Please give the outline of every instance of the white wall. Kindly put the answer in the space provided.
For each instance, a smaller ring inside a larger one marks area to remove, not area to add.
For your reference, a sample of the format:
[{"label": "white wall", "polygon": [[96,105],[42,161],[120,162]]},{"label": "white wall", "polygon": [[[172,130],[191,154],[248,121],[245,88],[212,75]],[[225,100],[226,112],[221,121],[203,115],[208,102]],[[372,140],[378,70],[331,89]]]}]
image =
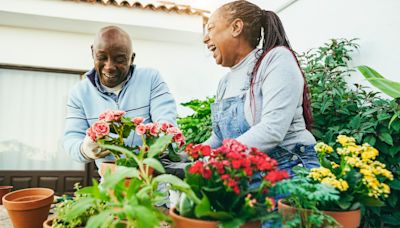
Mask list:
[{"label": "white wall", "polygon": [[[382,74],[386,78],[396,81],[400,81],[400,47],[398,43],[400,38],[400,0],[299,0],[291,6],[279,13],[289,38],[294,49],[299,52],[305,51],[311,48],[317,47],[332,38],[361,38],[358,42],[360,46],[359,52],[353,54],[353,66],[363,65],[367,65],[373,68]],[[373,87],[363,77],[359,72],[356,72],[350,81],[364,84]]]}]

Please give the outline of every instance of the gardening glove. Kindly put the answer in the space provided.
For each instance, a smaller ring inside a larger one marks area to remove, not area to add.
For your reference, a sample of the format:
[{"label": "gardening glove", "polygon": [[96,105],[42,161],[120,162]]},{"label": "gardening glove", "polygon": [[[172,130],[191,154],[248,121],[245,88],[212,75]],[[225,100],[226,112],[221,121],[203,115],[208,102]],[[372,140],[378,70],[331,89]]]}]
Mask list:
[{"label": "gardening glove", "polygon": [[166,173],[174,175],[182,179],[184,178],[185,174],[184,169],[185,171],[186,166],[187,166],[192,163],[189,161],[185,161],[174,162],[167,158],[160,158],[161,162],[165,169]]},{"label": "gardening glove", "polygon": [[88,160],[93,160],[107,156],[111,152],[108,150],[104,150],[95,142],[88,136],[85,136],[85,137],[82,144],[81,143],[80,151],[83,157]]}]

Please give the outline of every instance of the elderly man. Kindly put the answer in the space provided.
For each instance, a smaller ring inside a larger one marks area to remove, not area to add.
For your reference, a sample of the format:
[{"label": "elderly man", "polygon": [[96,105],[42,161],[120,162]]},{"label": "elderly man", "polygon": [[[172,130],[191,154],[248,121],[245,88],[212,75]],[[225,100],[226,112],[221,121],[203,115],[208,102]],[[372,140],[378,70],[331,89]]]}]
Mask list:
[{"label": "elderly man", "polygon": [[[168,122],[176,125],[176,105],[174,99],[170,93],[166,83],[162,79],[158,71],[153,69],[139,68],[133,64],[135,54],[132,49],[131,39],[127,33],[119,27],[113,26],[109,26],[101,29],[96,36],[92,48],[92,55],[94,62],[94,68],[86,74],[86,78],[77,84],[70,92],[67,107],[67,113],[64,137],[64,148],[71,155],[74,160],[81,162],[89,162],[95,160],[98,167],[102,161],[115,159],[106,151],[102,151],[96,143],[86,135],[86,131],[92,123],[96,121],[100,113],[108,109],[125,111],[127,116],[133,117],[140,116],[145,118],[145,122]],[[141,144],[140,137],[131,134],[125,142],[130,145],[137,145]]]}]

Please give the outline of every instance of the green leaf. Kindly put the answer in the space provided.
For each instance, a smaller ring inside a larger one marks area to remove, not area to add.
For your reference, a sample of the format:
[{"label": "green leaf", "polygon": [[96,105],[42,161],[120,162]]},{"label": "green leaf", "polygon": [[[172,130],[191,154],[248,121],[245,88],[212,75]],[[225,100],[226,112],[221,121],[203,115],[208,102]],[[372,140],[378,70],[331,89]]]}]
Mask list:
[{"label": "green leaf", "polygon": [[389,122],[388,128],[390,128],[392,123],[399,117],[399,114],[397,113],[395,113],[392,117],[390,121]]},{"label": "green leaf", "polygon": [[132,206],[130,205],[125,205],[124,210],[128,214],[135,220],[136,220],[137,227],[157,227],[160,223],[159,219],[157,218],[156,213],[152,210],[146,207],[139,205]]},{"label": "green leaf", "polygon": [[155,170],[160,173],[165,173],[165,170],[161,163],[157,159],[150,157],[145,159],[144,158],[143,163],[151,167]]},{"label": "green leaf", "polygon": [[208,198],[204,193],[200,203],[195,206],[195,216],[198,218],[212,218],[218,220],[222,220],[231,219],[233,218],[232,215],[227,212],[223,211],[219,211],[215,212],[211,210],[211,206]]},{"label": "green leaf", "polygon": [[95,203],[95,199],[91,198],[83,198],[85,199],[81,199],[74,204],[71,209],[70,209],[68,214],[65,214],[64,220],[71,221],[78,217],[86,212],[86,210],[90,208]]},{"label": "green leaf", "polygon": [[194,215],[194,206],[195,206],[193,201],[184,193],[182,193],[179,200],[178,207],[179,214],[185,217],[193,217]]},{"label": "green leaf", "polygon": [[166,150],[167,146],[170,144],[173,137],[172,135],[166,135],[157,139],[155,143],[151,146],[148,152],[148,157],[152,158]]},{"label": "green leaf", "polygon": [[396,190],[400,190],[400,180],[396,179],[392,180],[394,181],[389,182],[389,184],[391,188]]},{"label": "green leaf", "polygon": [[367,66],[359,66],[358,69],[370,83],[376,87],[384,93],[394,98],[399,98],[400,96],[400,83],[396,82],[386,79],[381,75],[373,69]]},{"label": "green leaf", "polygon": [[372,146],[374,146],[376,142],[376,140],[375,136],[371,135],[369,135],[364,138],[364,142],[365,142],[371,145]]},{"label": "green leaf", "polygon": [[102,184],[105,188],[109,188],[113,189],[118,183],[124,180],[126,179],[124,178],[133,178],[131,177],[139,178],[139,173],[137,169],[135,168],[126,167],[122,166],[117,166],[115,172],[111,173],[106,173],[104,177],[104,181]]},{"label": "green leaf", "polygon": [[383,133],[378,134],[379,139],[388,144],[393,146],[393,141],[392,137],[389,133],[385,132],[381,132]]},{"label": "green leaf", "polygon": [[371,207],[380,207],[386,205],[380,200],[375,198],[369,197],[364,197],[360,198],[360,203],[366,206]]},{"label": "green leaf", "polygon": [[112,223],[112,222],[114,218],[113,214],[111,210],[107,210],[101,212],[97,215],[90,217],[86,225],[87,228],[105,228],[110,227],[109,224]]}]

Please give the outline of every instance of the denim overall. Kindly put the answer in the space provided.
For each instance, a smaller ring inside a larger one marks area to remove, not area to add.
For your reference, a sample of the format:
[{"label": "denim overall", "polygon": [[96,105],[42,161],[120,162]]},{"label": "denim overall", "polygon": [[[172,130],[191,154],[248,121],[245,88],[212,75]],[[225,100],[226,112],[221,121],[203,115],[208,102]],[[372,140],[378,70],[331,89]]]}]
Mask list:
[{"label": "denim overall", "polygon": [[[241,95],[224,99],[217,100],[216,103],[211,105],[212,115],[212,127],[214,132],[221,140],[229,138],[237,138],[248,130],[249,130],[250,126],[245,118],[244,108],[244,104],[246,96],[246,92],[241,94]],[[301,145],[297,144],[292,150],[289,150],[279,146],[267,152],[270,157],[278,161],[278,165],[281,170],[286,170],[292,177],[293,175],[292,168],[299,165],[308,168],[314,168],[320,166],[316,153],[314,149],[314,145]],[[261,179],[260,175],[255,175],[252,180],[251,187],[257,187],[260,183]],[[262,223],[262,228],[273,227],[280,227],[280,225],[269,222]]]},{"label": "denim overall", "polygon": [[[221,139],[236,138],[245,133],[250,127],[250,126],[245,118],[244,107],[245,98],[246,93],[241,94],[241,95],[220,100],[211,105],[212,115],[212,127],[215,134]],[[288,171],[291,176],[293,176],[292,168],[299,165],[308,168],[320,167],[319,161],[314,149],[314,145],[302,145],[298,144],[291,150],[279,146],[267,152],[270,157],[278,161],[279,168]]]}]

